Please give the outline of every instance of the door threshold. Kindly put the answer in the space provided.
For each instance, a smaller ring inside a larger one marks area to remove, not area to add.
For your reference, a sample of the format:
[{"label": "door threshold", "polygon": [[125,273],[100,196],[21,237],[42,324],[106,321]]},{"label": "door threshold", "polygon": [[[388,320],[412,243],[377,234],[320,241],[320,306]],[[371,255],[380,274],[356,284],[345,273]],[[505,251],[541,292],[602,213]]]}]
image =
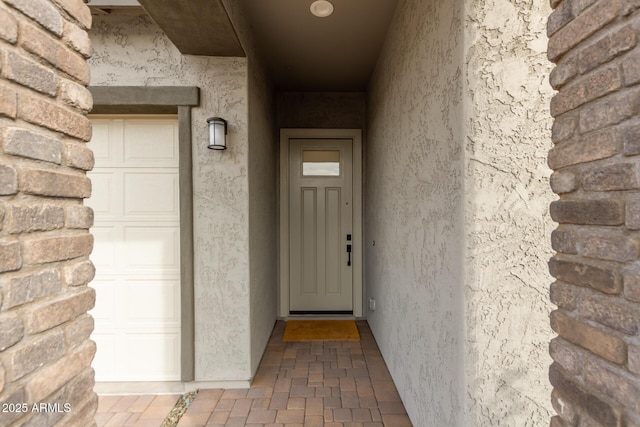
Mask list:
[{"label": "door threshold", "polygon": [[333,314],[323,313],[321,314],[291,314],[287,316],[280,319],[286,321],[291,320],[359,320],[351,314]]}]

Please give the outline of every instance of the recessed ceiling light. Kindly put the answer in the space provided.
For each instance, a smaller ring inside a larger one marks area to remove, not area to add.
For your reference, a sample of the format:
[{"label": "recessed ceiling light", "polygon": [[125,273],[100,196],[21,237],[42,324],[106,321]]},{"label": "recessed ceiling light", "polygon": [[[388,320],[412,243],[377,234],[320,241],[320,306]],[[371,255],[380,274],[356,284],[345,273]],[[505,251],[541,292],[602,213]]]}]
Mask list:
[{"label": "recessed ceiling light", "polygon": [[325,0],[316,0],[311,4],[310,9],[311,13],[317,17],[326,17],[332,14],[334,10],[334,6],[329,1]]}]

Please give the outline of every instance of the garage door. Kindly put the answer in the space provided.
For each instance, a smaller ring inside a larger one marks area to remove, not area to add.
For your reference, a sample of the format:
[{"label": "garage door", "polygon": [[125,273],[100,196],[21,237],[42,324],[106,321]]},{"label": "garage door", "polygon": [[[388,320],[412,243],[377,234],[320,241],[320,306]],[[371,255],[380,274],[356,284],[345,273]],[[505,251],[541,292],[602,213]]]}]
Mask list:
[{"label": "garage door", "polygon": [[91,312],[95,320],[95,330],[92,336],[98,348],[93,364],[97,381],[167,381],[180,380],[180,298],[178,132],[177,118],[169,117],[120,118],[93,117],[93,138],[89,144],[95,155],[95,169],[89,174],[93,187],[92,196],[87,203],[95,211],[95,222],[92,230],[95,240],[94,250],[91,257],[96,267],[96,277],[92,283],[97,295],[96,307]]}]

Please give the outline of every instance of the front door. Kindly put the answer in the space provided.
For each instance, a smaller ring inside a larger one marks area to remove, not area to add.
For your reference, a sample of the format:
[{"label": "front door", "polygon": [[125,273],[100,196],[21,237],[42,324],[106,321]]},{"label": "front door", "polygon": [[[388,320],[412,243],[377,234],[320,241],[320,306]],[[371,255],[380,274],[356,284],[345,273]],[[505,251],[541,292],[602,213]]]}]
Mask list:
[{"label": "front door", "polygon": [[290,288],[290,314],[330,313],[353,314],[353,176],[352,164],[353,150],[353,140],[348,138],[291,138],[289,142],[289,235],[290,255],[289,266]]}]

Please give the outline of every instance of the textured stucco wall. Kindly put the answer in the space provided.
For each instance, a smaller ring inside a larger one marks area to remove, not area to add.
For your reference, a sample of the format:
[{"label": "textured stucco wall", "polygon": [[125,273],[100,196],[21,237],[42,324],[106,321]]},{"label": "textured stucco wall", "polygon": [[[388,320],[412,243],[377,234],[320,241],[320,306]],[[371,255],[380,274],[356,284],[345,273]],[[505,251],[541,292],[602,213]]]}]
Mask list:
[{"label": "textured stucco wall", "polygon": [[462,426],[537,426],[547,424],[550,416],[547,345],[550,340],[547,261],[550,255],[549,235],[553,227],[546,211],[551,198],[545,156],[550,146],[550,121],[548,107],[551,94],[547,79],[550,68],[544,52],[546,45],[545,22],[549,6],[536,2],[500,0],[439,2],[428,0],[403,0],[399,5],[370,87],[368,126],[366,228],[368,244],[366,269],[367,293],[378,301],[377,311],[368,313],[369,321],[415,426]]},{"label": "textured stucco wall", "polygon": [[408,412],[415,427],[461,426],[463,397],[463,218],[462,47],[462,1],[418,0],[400,0],[369,88],[366,152],[365,217],[366,248],[365,276],[368,297],[376,298],[378,308],[367,313],[368,320]]},{"label": "textured stucco wall", "polygon": [[548,425],[551,410],[547,373],[549,364],[548,343],[550,339],[548,289],[551,280],[546,263],[551,255],[550,236],[553,226],[548,214],[548,206],[553,197],[548,182],[550,171],[546,165],[547,150],[551,148],[549,104],[552,92],[547,80],[551,67],[546,57],[546,18],[550,12],[548,2],[511,0],[466,0],[465,47],[465,210],[466,257],[465,292],[467,411],[465,425],[474,426],[502,425],[523,427]]},{"label": "textured stucco wall", "polygon": [[261,59],[256,51],[254,41],[243,10],[238,1],[222,0],[228,13],[248,59],[247,87],[248,93],[248,130],[249,246],[250,320],[251,345],[250,352],[252,375],[256,371],[275,323],[277,310],[277,255],[278,251],[277,224],[277,193],[278,141],[275,125],[275,103],[273,89],[269,78],[265,73]]},{"label": "textured stucco wall", "polygon": [[[215,58],[182,55],[153,22],[146,17],[108,16],[95,18],[90,35],[95,53],[90,61],[92,85],[197,86],[201,89],[201,104],[192,110],[194,209],[195,340],[195,379],[199,381],[214,380],[248,380],[251,375],[249,256],[248,133],[247,58]],[[228,149],[224,152],[214,152],[206,148],[207,139],[206,117],[221,116],[229,121]]]}]

